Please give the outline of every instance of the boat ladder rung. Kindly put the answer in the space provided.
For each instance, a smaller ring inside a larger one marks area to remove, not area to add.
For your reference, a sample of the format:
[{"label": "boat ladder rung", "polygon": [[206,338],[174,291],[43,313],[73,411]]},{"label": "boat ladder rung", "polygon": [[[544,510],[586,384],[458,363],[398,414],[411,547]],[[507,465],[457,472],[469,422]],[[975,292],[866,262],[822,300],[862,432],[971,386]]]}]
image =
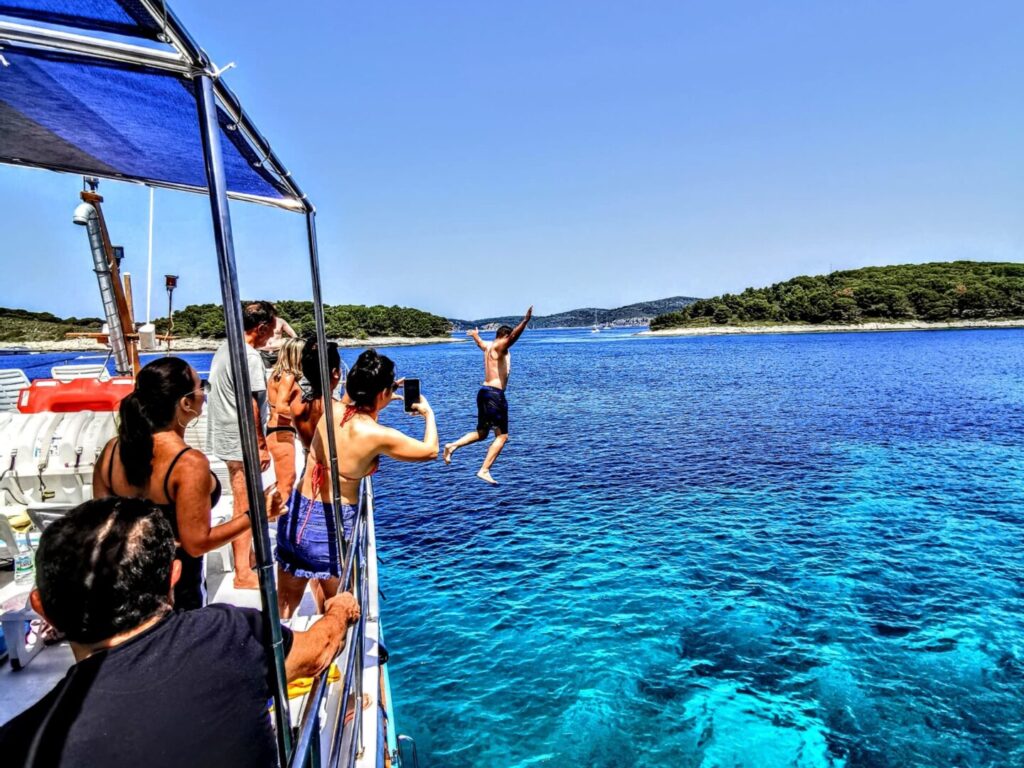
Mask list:
[{"label": "boat ladder rung", "polygon": [[[397,739],[398,744],[397,757],[397,763],[400,768],[418,768],[418,757],[415,740],[410,736],[403,734],[398,734]],[[411,745],[411,752],[412,758],[411,762],[407,762],[406,757],[406,750],[402,748],[406,745]]]}]

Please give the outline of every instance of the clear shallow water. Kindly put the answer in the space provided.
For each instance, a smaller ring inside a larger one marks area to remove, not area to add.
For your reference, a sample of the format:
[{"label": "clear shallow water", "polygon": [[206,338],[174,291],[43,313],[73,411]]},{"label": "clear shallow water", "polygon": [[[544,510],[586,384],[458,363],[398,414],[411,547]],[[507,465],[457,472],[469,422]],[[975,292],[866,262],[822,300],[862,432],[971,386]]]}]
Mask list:
[{"label": "clear shallow water", "polygon": [[[635,340],[618,334],[548,332],[528,335],[515,349],[510,399],[512,439],[494,470],[501,488],[487,488],[473,477],[484,446],[460,450],[452,467],[384,465],[376,480],[385,616],[399,726],[416,738],[423,765],[912,766],[1024,764],[1024,332],[997,331]],[[402,374],[421,376],[447,441],[472,428],[480,352],[462,346],[394,350]]]},{"label": "clear shallow water", "polygon": [[[493,471],[502,486],[493,490],[472,477],[486,448],[472,445],[456,454],[454,466],[384,464],[376,479],[385,625],[399,729],[416,737],[422,766],[640,765],[705,766],[1007,766],[1024,764],[1024,331],[1000,331],[665,339],[634,339],[624,333],[531,332],[516,346],[510,392],[512,439]],[[386,350],[404,375],[418,376],[437,413],[443,442],[473,428],[481,354],[470,344]],[[385,420],[418,431],[422,423],[394,409]]]}]

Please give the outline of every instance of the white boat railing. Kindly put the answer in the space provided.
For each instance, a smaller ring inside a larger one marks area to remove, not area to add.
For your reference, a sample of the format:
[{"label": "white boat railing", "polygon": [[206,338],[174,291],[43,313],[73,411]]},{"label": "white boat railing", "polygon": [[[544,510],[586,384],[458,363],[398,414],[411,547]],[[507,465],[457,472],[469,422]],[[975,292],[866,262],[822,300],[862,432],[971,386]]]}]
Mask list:
[{"label": "white boat railing", "polygon": [[[364,755],[368,739],[363,724],[364,676],[368,625],[377,621],[374,598],[377,588],[376,580],[369,578],[368,557],[376,557],[373,539],[373,490],[371,478],[364,478],[361,484],[360,500],[352,534],[342,568],[339,591],[349,590],[355,595],[360,607],[360,618],[348,631],[345,644],[336,662],[341,673],[339,702],[333,722],[322,724],[319,717],[328,687],[329,669],[315,677],[299,717],[299,724],[294,737],[292,753],[288,763],[289,768],[325,765],[329,768],[355,768]],[[328,736],[329,748],[325,764],[321,752],[324,731]],[[375,703],[379,700],[379,691],[373,691],[369,699]],[[376,750],[377,739],[373,737],[371,747]],[[376,765],[376,758],[363,764]],[[374,656],[374,665],[379,664],[379,656]]]}]

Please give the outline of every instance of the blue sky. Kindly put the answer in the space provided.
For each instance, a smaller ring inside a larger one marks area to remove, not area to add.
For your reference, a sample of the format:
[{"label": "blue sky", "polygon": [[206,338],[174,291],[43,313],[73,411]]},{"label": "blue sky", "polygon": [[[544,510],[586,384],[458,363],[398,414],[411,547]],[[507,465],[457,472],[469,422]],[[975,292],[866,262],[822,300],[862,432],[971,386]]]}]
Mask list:
[{"label": "blue sky", "polygon": [[[832,269],[959,258],[1020,261],[1024,247],[1024,9],[1021,3],[871,2],[573,2],[566,0],[356,3],[176,0],[177,13],[218,64],[238,63],[227,79],[318,208],[325,297],[329,302],[403,304],[462,318],[519,312],[532,302],[542,314],[591,305],[608,307],[677,294],[705,296]],[[79,315],[100,313],[84,232],[70,222],[81,180],[40,171],[4,168],[0,170],[4,247],[18,277],[0,282],[0,304]],[[243,294],[272,298],[309,298],[302,218],[264,207],[232,205]],[[155,271],[181,273],[180,304],[219,300],[207,202],[201,197],[157,190]],[[125,245],[137,285],[145,270],[148,191],[110,181],[101,186],[114,241]],[[164,306],[160,279],[153,304]]]}]

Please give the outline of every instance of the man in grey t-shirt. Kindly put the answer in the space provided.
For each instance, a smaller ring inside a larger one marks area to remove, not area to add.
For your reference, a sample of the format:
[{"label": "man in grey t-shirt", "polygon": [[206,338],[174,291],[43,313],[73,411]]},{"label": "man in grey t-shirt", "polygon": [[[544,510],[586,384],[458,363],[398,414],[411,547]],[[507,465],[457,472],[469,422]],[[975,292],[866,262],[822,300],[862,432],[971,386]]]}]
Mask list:
[{"label": "man in grey t-shirt", "polygon": [[[211,363],[207,404],[207,443],[212,454],[225,462],[228,468],[233,499],[233,518],[247,514],[249,509],[246,487],[239,424],[239,406],[236,402],[229,350],[225,340],[218,348]],[[266,470],[271,463],[264,434],[268,413],[265,371],[261,356],[255,348],[263,345],[272,336],[275,317],[267,308],[267,302],[248,304],[243,309],[243,325],[251,394],[251,401],[243,405],[246,417],[254,419],[260,453],[261,469]],[[235,570],[234,587],[242,589],[258,589],[258,578],[250,565],[251,533],[235,538],[232,543]]]}]

